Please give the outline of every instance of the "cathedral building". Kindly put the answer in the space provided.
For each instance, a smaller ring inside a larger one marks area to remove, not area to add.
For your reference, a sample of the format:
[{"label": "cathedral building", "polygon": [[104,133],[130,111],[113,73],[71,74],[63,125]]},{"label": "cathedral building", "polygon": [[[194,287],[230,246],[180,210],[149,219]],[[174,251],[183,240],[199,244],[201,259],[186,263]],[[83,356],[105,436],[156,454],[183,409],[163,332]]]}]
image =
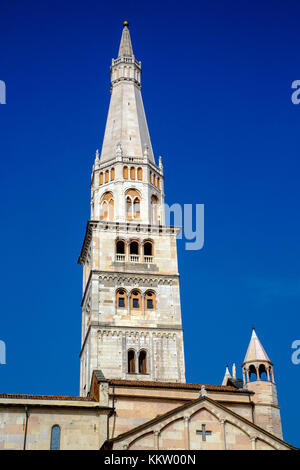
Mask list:
[{"label": "cathedral building", "polygon": [[154,157],[141,94],[141,63],[134,57],[128,22],[124,23],[118,55],[111,63],[111,98],[102,148],[96,154],[91,177],[91,212],[78,262],[83,266],[82,304],[82,329],[80,359],[80,396],[45,396],[0,393],[0,449],[173,450],[259,450],[264,449],[290,450],[295,448],[283,440],[273,365],[254,330],[242,366],[242,379],[238,379],[235,364],[231,373],[227,366],[222,385],[196,384],[186,383],[176,238],[180,227],[166,225],[164,209],[164,175],[162,159]]}]

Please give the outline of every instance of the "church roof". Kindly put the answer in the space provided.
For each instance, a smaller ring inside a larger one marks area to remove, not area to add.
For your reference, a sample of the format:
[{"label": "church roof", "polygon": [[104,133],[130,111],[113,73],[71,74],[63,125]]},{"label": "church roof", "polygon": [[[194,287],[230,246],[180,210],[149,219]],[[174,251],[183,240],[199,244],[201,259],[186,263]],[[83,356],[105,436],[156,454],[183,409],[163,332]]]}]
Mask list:
[{"label": "church roof", "polygon": [[260,341],[257,336],[255,331],[253,327],[252,335],[250,341],[244,361],[244,363],[254,362],[265,361],[272,363],[271,362]]}]

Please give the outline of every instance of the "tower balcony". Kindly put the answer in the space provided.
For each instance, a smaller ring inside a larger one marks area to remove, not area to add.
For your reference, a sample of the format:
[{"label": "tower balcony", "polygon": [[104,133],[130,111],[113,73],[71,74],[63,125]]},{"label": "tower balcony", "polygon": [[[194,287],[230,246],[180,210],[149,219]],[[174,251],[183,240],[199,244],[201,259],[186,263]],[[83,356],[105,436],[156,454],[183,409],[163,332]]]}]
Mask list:
[{"label": "tower balcony", "polygon": [[153,256],[150,256],[146,255],[142,256],[135,254],[129,254],[128,256],[125,254],[121,254],[117,253],[115,256],[115,261],[118,262],[127,262],[138,263],[142,262],[143,263],[152,264],[153,262]]}]

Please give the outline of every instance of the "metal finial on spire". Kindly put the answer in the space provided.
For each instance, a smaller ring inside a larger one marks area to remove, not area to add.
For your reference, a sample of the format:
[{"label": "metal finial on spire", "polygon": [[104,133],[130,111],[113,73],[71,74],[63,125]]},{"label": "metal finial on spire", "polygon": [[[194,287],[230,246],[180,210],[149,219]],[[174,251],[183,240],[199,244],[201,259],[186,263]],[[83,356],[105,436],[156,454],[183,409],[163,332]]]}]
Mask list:
[{"label": "metal finial on spire", "polygon": [[129,22],[128,21],[124,21],[123,24],[123,26],[129,28]]}]

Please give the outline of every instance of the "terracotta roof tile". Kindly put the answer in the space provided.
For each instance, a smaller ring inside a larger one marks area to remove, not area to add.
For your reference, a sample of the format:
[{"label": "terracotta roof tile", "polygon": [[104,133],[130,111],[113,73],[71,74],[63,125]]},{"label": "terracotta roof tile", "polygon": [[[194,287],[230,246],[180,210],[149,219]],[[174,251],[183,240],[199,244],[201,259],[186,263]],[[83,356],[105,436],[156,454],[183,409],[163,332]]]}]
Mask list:
[{"label": "terracotta roof tile", "polygon": [[[149,387],[171,389],[180,389],[201,390],[202,384],[185,383],[167,382],[145,381],[126,380],[110,379],[109,381],[111,385],[122,386]],[[251,393],[250,391],[243,389],[238,389],[232,386],[226,386],[210,384],[204,384],[207,391],[233,392],[240,393]]]},{"label": "terracotta roof tile", "polygon": [[2,393],[1,395],[0,393],[0,398],[15,399],[13,398],[20,399],[29,399],[46,400],[50,400],[81,401],[93,401],[92,399],[88,397],[70,396],[65,396],[43,395],[21,394],[12,394]]}]

